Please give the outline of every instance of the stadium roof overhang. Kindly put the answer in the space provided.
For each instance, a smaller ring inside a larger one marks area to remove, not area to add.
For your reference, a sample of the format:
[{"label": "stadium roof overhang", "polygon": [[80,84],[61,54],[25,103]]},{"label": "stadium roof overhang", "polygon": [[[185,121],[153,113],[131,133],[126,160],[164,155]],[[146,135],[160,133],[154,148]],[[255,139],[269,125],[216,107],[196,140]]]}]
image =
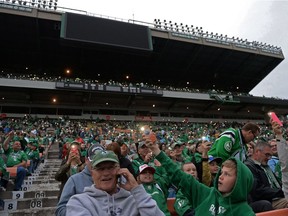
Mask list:
[{"label": "stadium roof overhang", "polygon": [[[65,69],[70,69],[73,73],[74,78],[98,80],[105,82],[111,79],[118,82],[147,83],[162,86],[185,87],[204,90],[213,89],[235,92],[249,92],[284,59],[283,53],[269,53],[259,49],[250,49],[232,44],[218,43],[217,41],[188,37],[180,33],[166,31],[162,29],[150,28],[153,50],[143,50],[81,41],[67,40],[60,37],[62,13],[44,11],[33,9],[31,13],[25,13],[1,8],[0,18],[5,29],[0,36],[0,43],[2,58],[0,66],[2,70],[13,73],[34,73],[42,75],[63,76]],[[125,77],[130,76],[128,81]]]}]

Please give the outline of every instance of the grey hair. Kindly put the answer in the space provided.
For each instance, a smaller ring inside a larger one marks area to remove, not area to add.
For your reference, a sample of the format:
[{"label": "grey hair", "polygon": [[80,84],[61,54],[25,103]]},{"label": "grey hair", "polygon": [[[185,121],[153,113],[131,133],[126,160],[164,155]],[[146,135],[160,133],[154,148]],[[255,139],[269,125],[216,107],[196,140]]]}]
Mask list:
[{"label": "grey hair", "polygon": [[261,140],[257,142],[255,146],[255,150],[262,150],[266,147],[267,147],[271,148],[270,144],[267,142]]}]

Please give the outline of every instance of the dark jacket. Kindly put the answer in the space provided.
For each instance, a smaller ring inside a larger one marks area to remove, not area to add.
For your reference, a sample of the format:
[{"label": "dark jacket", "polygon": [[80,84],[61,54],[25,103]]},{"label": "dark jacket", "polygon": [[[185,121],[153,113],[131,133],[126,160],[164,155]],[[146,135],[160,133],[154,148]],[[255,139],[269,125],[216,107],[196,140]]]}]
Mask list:
[{"label": "dark jacket", "polygon": [[[248,158],[245,162],[245,163],[251,171],[254,177],[254,182],[253,187],[249,195],[252,202],[254,202],[260,200],[267,200],[271,202],[273,198],[283,198],[284,194],[281,188],[277,189],[275,188],[271,188],[268,178],[265,172],[261,166],[255,163],[252,159]],[[279,184],[281,185],[280,181]]]},{"label": "dark jacket", "polygon": [[128,159],[124,157],[121,156],[119,159],[120,168],[127,168],[130,172],[135,178],[136,180],[136,175],[132,165],[132,162]]}]

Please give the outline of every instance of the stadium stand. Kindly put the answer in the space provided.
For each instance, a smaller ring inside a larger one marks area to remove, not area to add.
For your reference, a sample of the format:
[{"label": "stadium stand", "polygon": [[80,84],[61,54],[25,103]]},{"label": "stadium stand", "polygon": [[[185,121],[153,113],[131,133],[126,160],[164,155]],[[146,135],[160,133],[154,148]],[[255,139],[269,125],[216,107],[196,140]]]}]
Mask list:
[{"label": "stadium stand", "polygon": [[[4,21],[4,30],[0,35],[0,50],[2,58],[0,64],[1,118],[19,124],[29,125],[31,119],[43,119],[43,125],[62,122],[88,128],[100,123],[99,127],[107,132],[116,128],[125,129],[137,128],[141,124],[149,123],[157,130],[175,130],[178,135],[187,130],[198,128],[197,135],[204,133],[217,133],[225,128],[249,121],[261,124],[265,132],[269,133],[264,120],[264,115],[271,110],[275,111],[285,123],[288,107],[288,101],[277,98],[255,97],[248,92],[281,63],[284,58],[281,48],[264,46],[257,42],[242,41],[231,38],[207,34],[201,29],[194,34],[189,31],[167,26],[164,21],[156,20],[152,23],[131,23],[100,17],[86,13],[80,15],[77,10],[66,10],[56,5],[50,8],[42,5],[41,1],[0,1],[0,19]],[[33,215],[54,215],[60,183],[54,181],[54,175],[60,165],[58,142],[56,142],[45,154],[45,159],[31,176],[27,176],[21,191],[12,191],[14,170],[9,170],[11,178],[6,191],[1,191],[0,196],[5,202],[4,210],[0,211],[0,215]],[[91,41],[86,35],[93,34],[86,25],[87,22],[96,24],[95,30],[99,23],[120,31],[112,35],[131,33],[128,41],[121,42],[116,38],[107,37],[103,31],[103,35],[111,41]],[[75,29],[83,35],[75,35],[71,38],[70,30],[74,30],[66,20],[79,21]],[[288,215],[286,209],[257,214],[257,216],[272,215]],[[167,204],[171,215],[177,215],[173,206],[175,198],[169,198]],[[133,43],[133,36],[140,36],[141,45]],[[64,129],[73,131],[70,126]],[[102,123],[109,126],[101,128]],[[24,28],[15,28],[20,25]]]},{"label": "stadium stand", "polygon": [[[281,48],[267,47],[255,42],[243,41],[234,38],[217,37],[205,34],[200,30],[203,34],[193,35],[191,31],[184,31],[174,28],[165,28],[165,23],[159,20],[149,23],[142,23],[113,20],[86,13],[79,15],[79,11],[73,10],[66,11],[58,5],[56,10],[43,6],[41,2],[35,2],[32,6],[30,0],[24,5],[15,0],[14,5],[9,1],[0,1],[0,19],[5,21],[5,33],[0,35],[1,46],[1,52],[5,53],[0,64],[1,73],[0,86],[2,99],[1,108],[2,114],[15,117],[27,114],[38,115],[43,118],[48,115],[53,117],[67,115],[71,118],[86,119],[94,118],[123,120],[152,119],[152,121],[181,121],[185,120],[198,122],[202,121],[209,122],[211,118],[222,121],[236,119],[263,121],[263,114],[273,109],[281,115],[287,114],[288,101],[274,98],[253,97],[247,93],[272,71],[284,58]],[[85,38],[74,38],[68,33],[75,28],[83,28],[82,37],[87,37],[85,26],[88,21],[96,25],[115,26],[118,32],[111,37],[102,37],[110,41],[92,41]],[[138,36],[143,39],[138,47],[134,44],[120,44],[117,35],[127,33],[127,28],[132,29],[127,36],[131,37]],[[71,27],[65,23],[75,19],[83,25]],[[14,29],[15,25],[23,25],[24,29]],[[18,53],[22,58],[13,58],[14,53]],[[144,29],[150,31],[151,35],[143,34]],[[233,83],[227,81],[226,77],[232,79]],[[34,20],[38,20],[38,25],[34,25]],[[16,35],[26,35],[20,39]],[[60,33],[66,32],[66,36]]]},{"label": "stadium stand", "polygon": [[[8,185],[7,191],[0,192],[0,198],[4,200],[5,203],[4,210],[0,212],[0,216],[22,216],[26,215],[33,216],[40,215],[44,216],[53,215],[57,204],[58,200],[57,196],[59,192],[59,182],[55,181],[54,176],[60,166],[61,160],[58,159],[58,155],[59,151],[58,145],[52,145],[48,152],[47,159],[46,157],[45,162],[40,164],[35,172],[31,176],[27,176],[22,187],[22,191],[12,191],[13,187]],[[14,183],[9,182],[10,185]]]}]

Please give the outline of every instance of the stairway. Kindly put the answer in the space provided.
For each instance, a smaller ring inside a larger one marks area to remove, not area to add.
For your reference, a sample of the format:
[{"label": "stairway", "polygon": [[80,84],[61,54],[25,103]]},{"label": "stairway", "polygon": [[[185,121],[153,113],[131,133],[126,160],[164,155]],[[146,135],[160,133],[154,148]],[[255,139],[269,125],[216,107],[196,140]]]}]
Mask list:
[{"label": "stairway", "polygon": [[57,172],[59,168],[61,163],[61,159],[58,159],[58,151],[59,153],[58,143],[54,143],[46,153],[46,157],[44,163],[40,163],[36,171],[30,176],[26,177],[22,186],[22,191],[13,191],[8,186],[8,190],[0,193],[0,197],[5,201],[4,211],[0,211],[0,216],[38,216],[48,216],[55,215],[55,210],[57,205],[60,182],[57,182],[54,178],[55,173]]}]

